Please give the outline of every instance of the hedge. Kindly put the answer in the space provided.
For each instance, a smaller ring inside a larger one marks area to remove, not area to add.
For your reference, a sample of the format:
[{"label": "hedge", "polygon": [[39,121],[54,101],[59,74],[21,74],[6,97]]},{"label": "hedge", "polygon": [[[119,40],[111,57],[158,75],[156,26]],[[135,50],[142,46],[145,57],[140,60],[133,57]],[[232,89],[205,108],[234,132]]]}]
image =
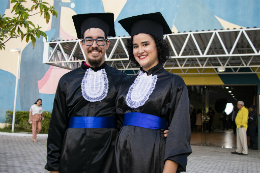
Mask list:
[{"label": "hedge", "polygon": [[[28,123],[29,117],[29,112],[27,111],[16,111],[15,116],[15,129],[19,131],[30,132],[32,131],[32,125]],[[42,122],[42,129],[40,133],[48,133],[49,123],[50,123],[51,113],[46,111],[43,112],[44,120]],[[12,124],[13,112],[14,111],[6,111],[6,117],[5,115],[6,121],[6,123]]]}]

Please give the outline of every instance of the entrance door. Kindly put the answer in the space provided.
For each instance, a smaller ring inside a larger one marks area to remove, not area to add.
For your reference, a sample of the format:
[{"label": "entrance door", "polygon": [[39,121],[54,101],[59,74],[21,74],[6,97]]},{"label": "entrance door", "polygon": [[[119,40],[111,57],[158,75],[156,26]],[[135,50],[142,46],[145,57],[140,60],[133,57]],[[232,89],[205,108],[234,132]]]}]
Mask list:
[{"label": "entrance door", "polygon": [[[193,107],[194,112],[191,115],[191,127],[192,129],[191,144],[196,145],[203,145],[220,146],[228,148],[236,147],[236,130],[234,120],[236,113],[234,113],[232,109],[228,110],[230,104],[234,106],[236,112],[237,112],[237,106],[236,108],[237,101],[244,101],[246,107],[248,108],[252,105],[258,105],[257,89],[257,85],[230,85],[228,86],[188,86],[189,92],[190,102]],[[226,105],[225,112],[220,112],[216,110],[215,104],[218,99],[226,99],[229,106]],[[198,120],[200,116],[198,112],[201,112],[201,126]],[[212,109],[211,114],[210,113],[209,109]]]}]

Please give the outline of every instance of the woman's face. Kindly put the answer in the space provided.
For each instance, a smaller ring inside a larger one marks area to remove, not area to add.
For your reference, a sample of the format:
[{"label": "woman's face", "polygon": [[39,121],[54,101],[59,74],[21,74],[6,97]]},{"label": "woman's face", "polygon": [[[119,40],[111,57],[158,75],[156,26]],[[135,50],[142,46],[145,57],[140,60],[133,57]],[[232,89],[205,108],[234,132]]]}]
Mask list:
[{"label": "woman's face", "polygon": [[39,101],[38,99],[37,104],[39,107],[42,103],[42,101],[40,100]]},{"label": "woman's face", "polygon": [[140,34],[133,36],[133,54],[136,60],[143,69],[143,70],[147,71],[159,63],[158,58],[158,54],[156,45],[154,39],[148,34],[140,33]]}]

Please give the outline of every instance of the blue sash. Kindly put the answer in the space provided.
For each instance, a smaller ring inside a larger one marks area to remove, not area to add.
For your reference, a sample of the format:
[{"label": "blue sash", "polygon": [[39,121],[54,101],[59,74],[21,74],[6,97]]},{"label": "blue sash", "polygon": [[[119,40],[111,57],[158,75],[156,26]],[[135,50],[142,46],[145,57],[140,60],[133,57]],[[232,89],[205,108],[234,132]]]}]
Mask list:
[{"label": "blue sash", "polygon": [[115,128],[115,126],[114,117],[70,117],[69,126],[68,128]]},{"label": "blue sash", "polygon": [[152,129],[168,129],[168,125],[167,120],[164,119],[160,117],[154,115],[146,114],[138,112],[129,112],[124,115],[124,121],[123,126],[132,125],[130,126],[135,126]]}]

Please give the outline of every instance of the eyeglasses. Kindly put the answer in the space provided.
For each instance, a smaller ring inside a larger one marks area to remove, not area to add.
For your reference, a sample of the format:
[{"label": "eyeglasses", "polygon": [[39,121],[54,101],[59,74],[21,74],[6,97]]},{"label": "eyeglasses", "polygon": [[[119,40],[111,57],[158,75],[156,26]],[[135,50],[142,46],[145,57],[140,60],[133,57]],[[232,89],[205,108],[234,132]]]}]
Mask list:
[{"label": "eyeglasses", "polygon": [[97,45],[100,46],[104,46],[107,40],[108,39],[100,38],[95,39],[89,38],[84,38],[82,41],[82,43],[86,46],[92,46],[94,41],[96,41]]}]

